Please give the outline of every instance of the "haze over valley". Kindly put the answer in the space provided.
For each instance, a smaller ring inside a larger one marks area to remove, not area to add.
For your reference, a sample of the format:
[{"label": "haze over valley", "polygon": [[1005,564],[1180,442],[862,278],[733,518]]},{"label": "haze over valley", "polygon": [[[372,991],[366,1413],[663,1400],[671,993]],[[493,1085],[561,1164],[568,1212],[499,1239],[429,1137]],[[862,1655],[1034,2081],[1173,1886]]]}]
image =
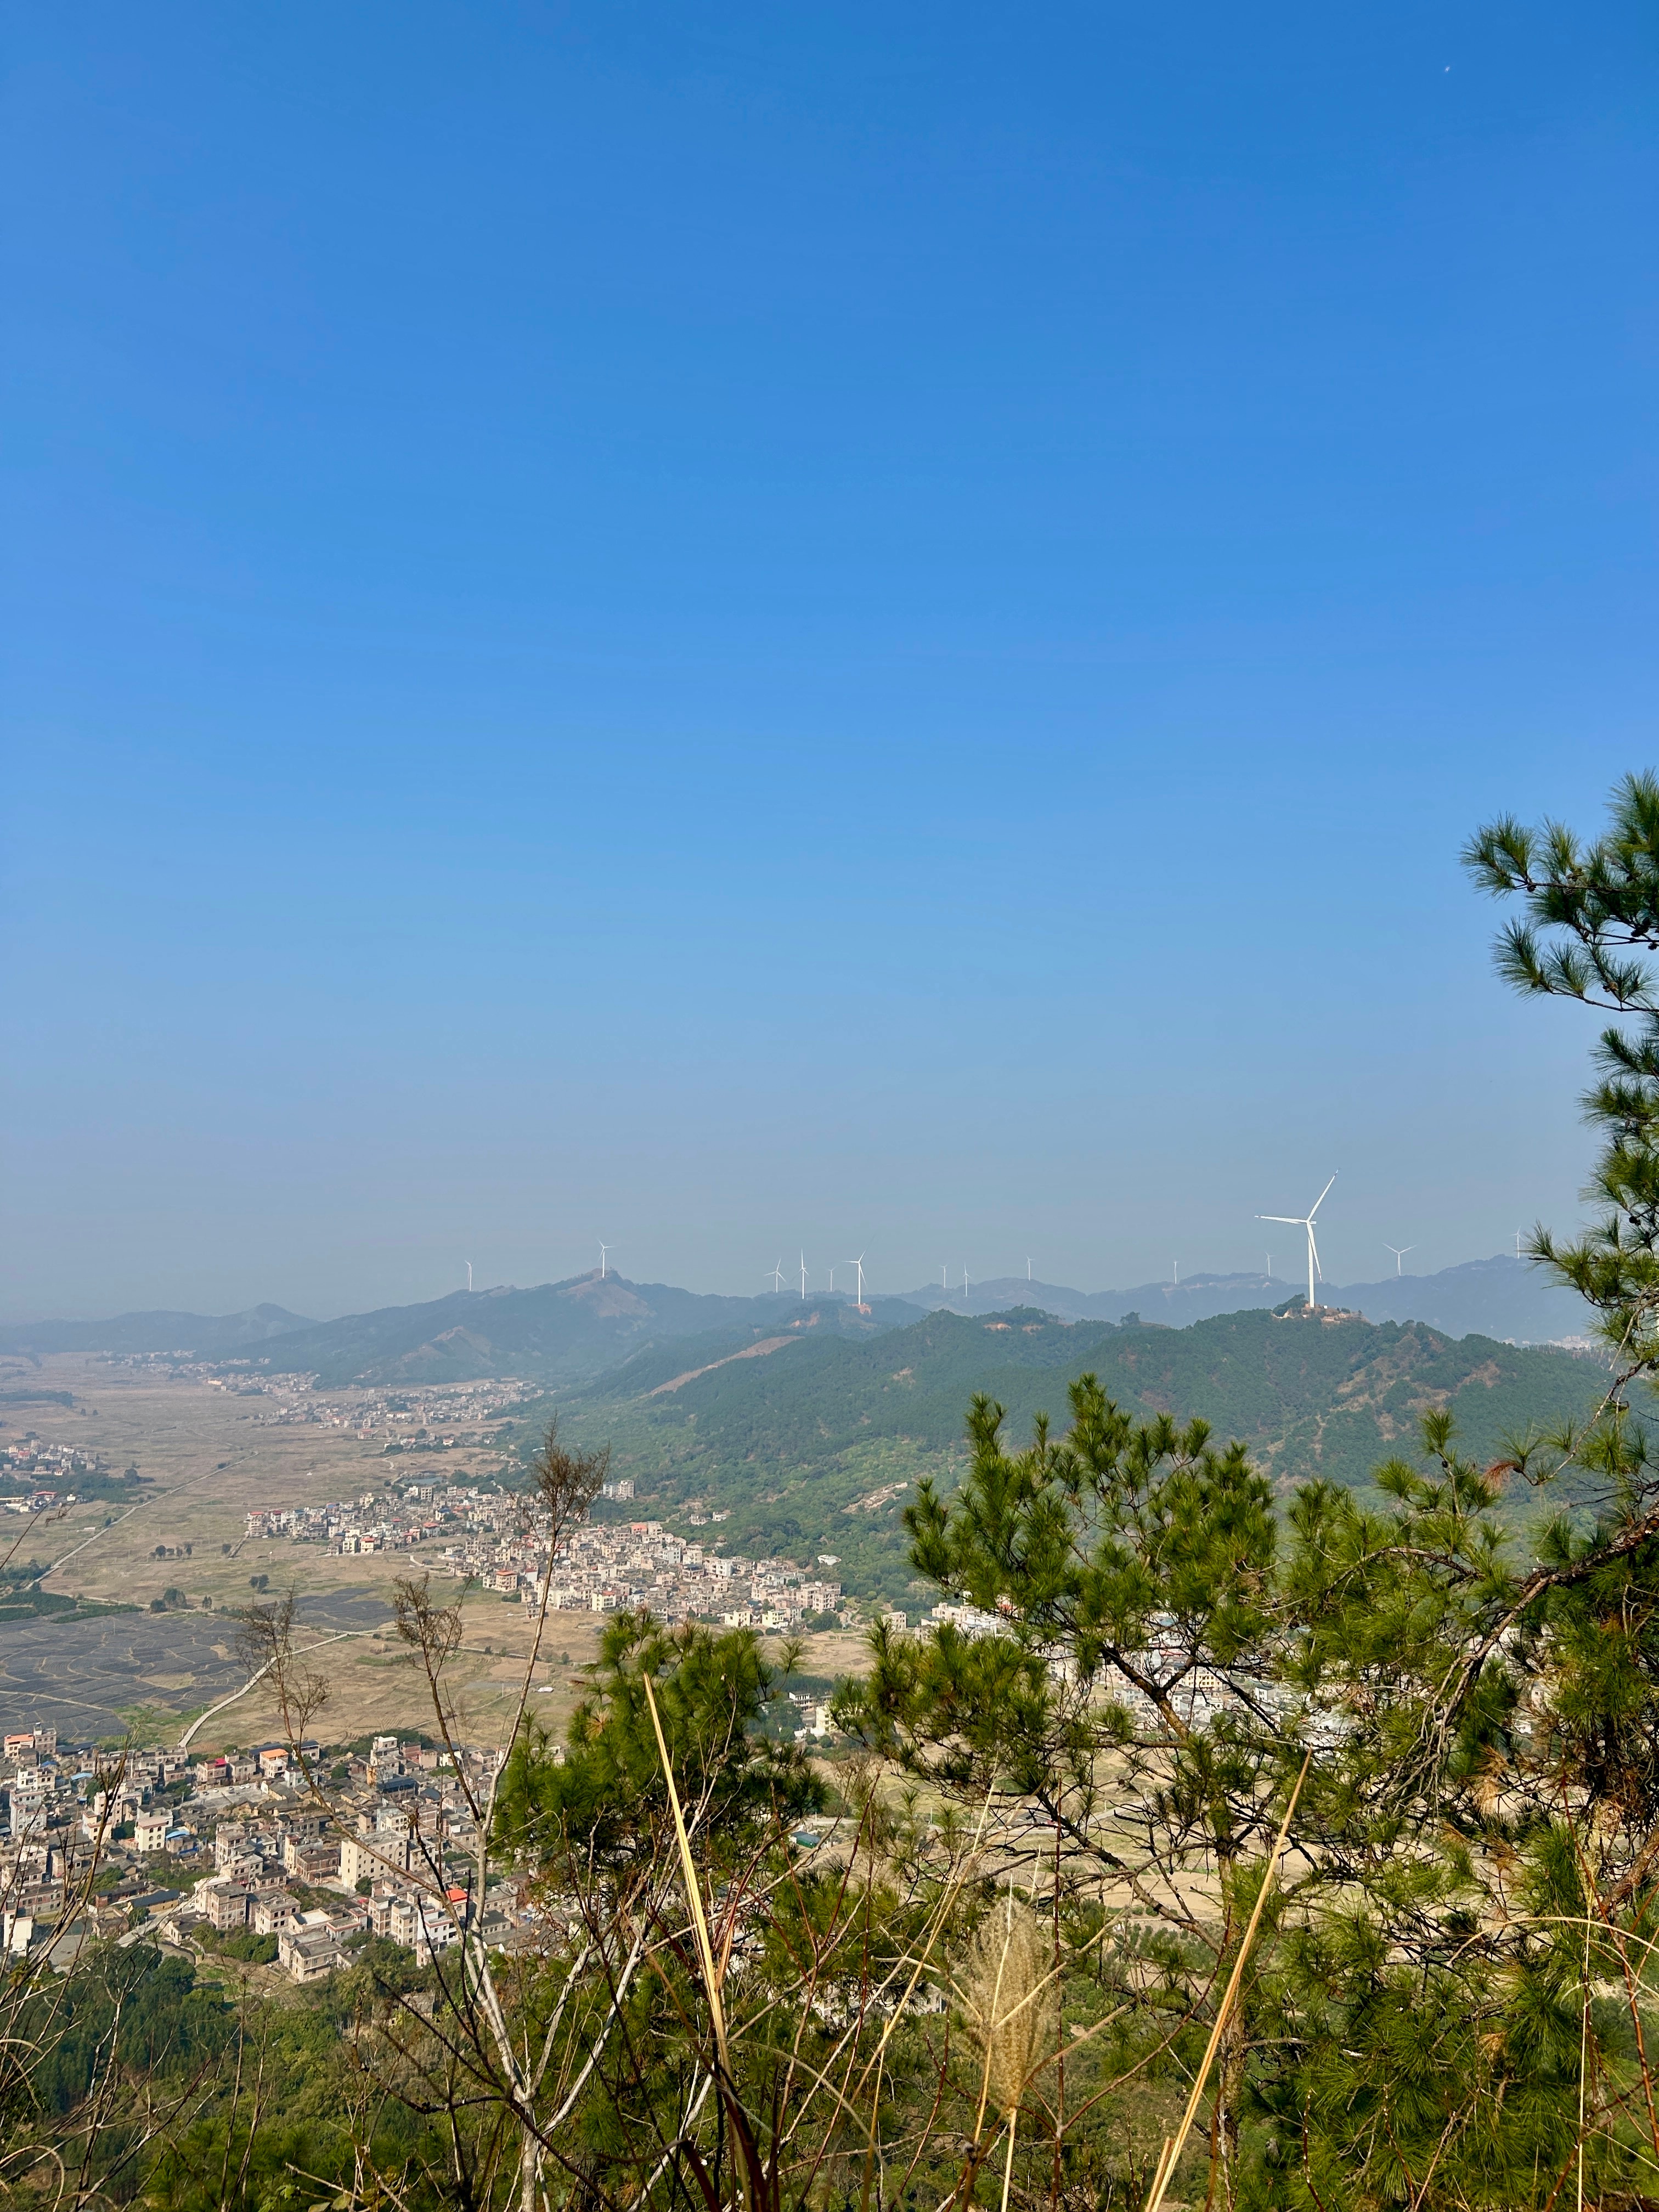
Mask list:
[{"label": "haze over valley", "polygon": [[[21,1714],[58,1665],[74,1674],[49,1693],[114,1724],[128,1711],[187,1715],[233,1685],[234,1636],[187,1624],[205,1600],[221,1614],[246,1601],[249,1564],[298,1588],[319,1629],[382,1625],[391,1577],[418,1565],[454,1577],[452,1533],[477,1506],[456,1504],[442,1541],[398,1500],[516,1493],[549,1418],[574,1444],[610,1449],[615,1495],[595,1507],[595,1528],[648,1522],[709,1557],[775,1562],[817,1599],[809,1612],[779,1589],[756,1606],[755,1620],[811,1620],[844,1664],[861,1627],[886,1609],[920,1613],[902,1517],[924,1476],[948,1492],[963,1473],[968,1400],[982,1390],[1005,1406],[1016,1439],[1042,1411],[1065,1426],[1068,1383],[1088,1370],[1136,1418],[1206,1419],[1221,1438],[1240,1437],[1279,1491],[1316,1474],[1362,1489],[1390,1452],[1413,1454],[1422,1412],[1448,1407],[1466,1449],[1484,1462],[1587,1416],[1606,1388],[1606,1366],[1583,1350],[1586,1312],[1527,1263],[1502,1255],[1442,1273],[1332,1291],[1313,1316],[1287,1283],[1213,1276],[1090,1294],[1022,1279],[896,1297],[771,1291],[752,1299],[719,1297],[594,1273],[559,1285],[462,1291],[425,1304],[317,1323],[267,1304],[233,1316],[129,1314],[102,1322],[9,1324],[0,1334],[0,1503],[34,1507],[0,1607],[0,1706]],[[583,1585],[580,1644],[606,1609],[649,1589],[602,1564],[599,1582]],[[502,1568],[489,1538],[460,1579],[492,1619]],[[714,1600],[689,1585],[658,1593],[658,1601],[705,1611]],[[322,1511],[310,1535],[292,1540],[283,1517]],[[126,1630],[111,1604],[145,1610]]]}]

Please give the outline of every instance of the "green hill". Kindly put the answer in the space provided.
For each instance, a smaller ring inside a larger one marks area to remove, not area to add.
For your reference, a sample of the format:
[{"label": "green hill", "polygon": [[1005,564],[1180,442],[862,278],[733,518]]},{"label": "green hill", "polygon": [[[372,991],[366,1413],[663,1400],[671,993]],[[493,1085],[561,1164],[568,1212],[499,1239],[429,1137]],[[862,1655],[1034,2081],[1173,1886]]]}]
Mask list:
[{"label": "green hill", "polygon": [[[444,1383],[510,1375],[556,1389],[589,1382],[652,1346],[708,1344],[732,1350],[802,1317],[799,1302],[786,1297],[733,1297],[692,1293],[667,1285],[633,1283],[613,1272],[602,1278],[596,1271],[558,1284],[451,1293],[442,1299],[309,1324],[258,1344],[254,1356],[272,1371],[313,1372],[322,1385]],[[913,1321],[920,1310],[893,1301],[872,1301],[860,1312],[842,1299],[809,1314],[825,1331],[868,1334]]]},{"label": "green hill", "polygon": [[1018,1308],[993,1317],[940,1313],[863,1341],[838,1336],[763,1339],[732,1358],[718,1339],[653,1349],[559,1406],[565,1435],[573,1442],[612,1443],[614,1471],[636,1482],[635,1513],[678,1519],[690,1509],[727,1512],[720,1531],[733,1546],[806,1559],[830,1550],[848,1589],[899,1595],[907,1582],[900,1512],[922,1473],[951,1481],[963,1462],[963,1420],[969,1396],[981,1389],[1008,1408],[1010,1431],[1022,1441],[1040,1409],[1064,1427],[1068,1380],[1089,1370],[1130,1410],[1206,1419],[1219,1438],[1240,1437],[1281,1489],[1316,1473],[1358,1487],[1391,1452],[1413,1450],[1421,1412],[1449,1405],[1464,1449],[1485,1462],[1504,1456],[1512,1440],[1587,1415],[1606,1386],[1603,1369],[1565,1351],[1449,1337],[1424,1325],[1245,1310],[1180,1328],[1064,1322]]}]

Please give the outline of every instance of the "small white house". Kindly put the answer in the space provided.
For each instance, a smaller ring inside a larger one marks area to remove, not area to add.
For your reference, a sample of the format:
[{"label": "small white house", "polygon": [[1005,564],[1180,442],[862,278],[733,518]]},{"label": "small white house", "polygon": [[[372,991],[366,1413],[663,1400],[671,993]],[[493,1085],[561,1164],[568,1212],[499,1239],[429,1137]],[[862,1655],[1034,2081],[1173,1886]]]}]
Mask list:
[{"label": "small white house", "polygon": [[166,1809],[155,1810],[140,1809],[135,1818],[134,1849],[140,1854],[148,1854],[165,1849],[172,1814]]}]

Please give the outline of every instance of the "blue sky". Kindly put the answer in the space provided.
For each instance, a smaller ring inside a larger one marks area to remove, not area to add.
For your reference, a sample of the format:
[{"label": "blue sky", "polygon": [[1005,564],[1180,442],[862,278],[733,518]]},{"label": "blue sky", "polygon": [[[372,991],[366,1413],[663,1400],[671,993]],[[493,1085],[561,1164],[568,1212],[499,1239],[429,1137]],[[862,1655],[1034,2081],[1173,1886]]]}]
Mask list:
[{"label": "blue sky", "polygon": [[1543,8],[434,7],[12,10],[4,49],[4,1137],[0,1308],[12,1315],[278,1301],[318,1315],[482,1283],[575,1273],[607,1236],[626,1274],[743,1291],[804,1246],[815,1275],[863,1249],[878,1287],[1020,1269],[1092,1287],[1261,1261],[1256,1211],[1294,1212],[1339,1168],[1322,1244],[1337,1281],[1382,1273],[1387,1238],[1431,1267],[1502,1248],[1519,1221],[1575,1216],[1588,1021],[1505,1000],[1455,853],[1474,823],[1504,808],[1595,822],[1613,778],[1654,761],[1659,34],[1650,9]]}]

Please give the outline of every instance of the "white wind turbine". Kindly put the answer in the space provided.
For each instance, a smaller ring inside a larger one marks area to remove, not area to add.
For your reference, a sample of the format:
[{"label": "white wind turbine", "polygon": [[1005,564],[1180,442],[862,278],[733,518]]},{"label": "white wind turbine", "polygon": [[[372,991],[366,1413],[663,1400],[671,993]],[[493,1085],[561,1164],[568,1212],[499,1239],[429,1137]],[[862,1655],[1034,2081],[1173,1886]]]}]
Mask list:
[{"label": "white wind turbine", "polygon": [[1308,1304],[1310,1310],[1316,1306],[1316,1281],[1322,1279],[1317,1253],[1315,1232],[1317,1212],[1337,1177],[1334,1172],[1307,1217],[1257,1216],[1258,1219],[1304,1226],[1307,1237],[1309,1276]]},{"label": "white wind turbine", "polygon": [[467,1290],[470,1294],[473,1287],[473,1270],[471,1262],[468,1260],[465,1263],[467,1273]]},{"label": "white wind turbine", "polygon": [[802,1302],[805,1301],[807,1294],[807,1276],[803,1250],[800,1255],[799,1266],[800,1297]]},{"label": "white wind turbine", "polygon": [[609,1247],[603,1239],[598,1239],[601,1254],[600,1279],[604,1280],[606,1277]]},{"label": "white wind turbine", "polygon": [[1403,1257],[1416,1248],[1413,1247],[1395,1248],[1385,1243],[1385,1249],[1389,1249],[1396,1258],[1396,1270],[1397,1279],[1403,1273]]},{"label": "white wind turbine", "polygon": [[864,1305],[864,1297],[862,1285],[862,1262],[864,1255],[862,1252],[854,1261],[846,1263],[854,1266],[857,1272],[857,1306],[861,1310]]},{"label": "white wind turbine", "polygon": [[781,1258],[775,1264],[775,1267],[768,1278],[773,1281],[775,1294],[781,1294],[782,1280]]}]

